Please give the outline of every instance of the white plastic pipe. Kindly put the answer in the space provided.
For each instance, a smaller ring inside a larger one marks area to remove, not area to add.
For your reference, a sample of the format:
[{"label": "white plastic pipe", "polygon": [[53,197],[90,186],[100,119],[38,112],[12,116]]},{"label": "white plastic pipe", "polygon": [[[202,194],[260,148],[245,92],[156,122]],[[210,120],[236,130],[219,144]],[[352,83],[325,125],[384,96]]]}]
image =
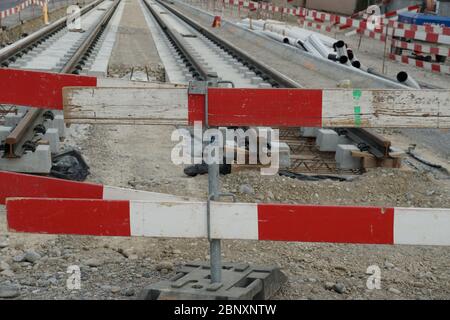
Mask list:
[{"label": "white plastic pipe", "polygon": [[350,61],[352,66],[359,69],[361,68],[361,64],[359,60],[356,57],[352,49],[351,48],[347,48],[347,55]]},{"label": "white plastic pipe", "polygon": [[[312,44],[307,41],[304,41],[303,44],[304,48],[306,48],[307,52],[308,52],[318,57],[322,57],[322,56]],[[297,42],[298,44],[298,41],[302,41],[301,40],[297,40]]]},{"label": "white plastic pipe", "polygon": [[327,59],[332,51],[326,47],[322,42],[315,34],[311,34],[310,36],[309,34],[307,41],[311,43],[314,47],[321,55],[323,57]]},{"label": "white plastic pipe", "polygon": [[402,71],[397,74],[397,79],[399,82],[404,84],[410,87],[418,89],[421,89],[420,85],[409,75],[406,72]]},{"label": "white plastic pipe", "polygon": [[336,42],[335,42],[333,46],[339,58],[339,60],[342,64],[346,64],[348,62],[348,58],[346,48],[345,42],[341,40],[340,40]]},{"label": "white plastic pipe", "polygon": [[263,31],[264,34],[273,39],[286,44],[295,45],[295,39],[287,37],[287,36],[280,35],[280,34],[265,30],[266,31]]}]

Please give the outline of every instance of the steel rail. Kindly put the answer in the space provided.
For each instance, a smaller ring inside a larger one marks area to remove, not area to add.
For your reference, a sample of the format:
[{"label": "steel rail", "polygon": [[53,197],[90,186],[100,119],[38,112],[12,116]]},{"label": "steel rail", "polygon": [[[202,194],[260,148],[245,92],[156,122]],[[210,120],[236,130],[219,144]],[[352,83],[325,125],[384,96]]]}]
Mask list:
[{"label": "steel rail", "polygon": [[[45,120],[43,116],[46,110],[31,108],[25,115],[5,140],[5,156],[8,158],[12,158],[21,157],[19,152],[23,152],[23,146],[26,142],[31,140],[35,135],[35,127],[39,124],[44,124]],[[79,65],[84,57],[89,54],[89,50],[100,36],[106,27],[121,0],[116,0],[113,4],[104,14],[95,28],[91,30],[89,34],[77,50],[61,69],[59,73],[78,73],[79,69]]]},{"label": "steel rail", "polygon": [[[208,38],[241,62],[274,87],[297,88],[303,87],[298,83],[272,68],[254,59],[248,54],[225,40],[220,38],[196,22],[182,14],[181,12],[165,3],[158,0],[154,0],[159,4],[203,35]],[[147,1],[143,2],[149,7]]]},{"label": "steel rail", "polygon": [[101,35],[107,26],[121,0],[115,0],[115,1],[105,14],[103,16],[99,23],[90,32],[88,36],[77,50],[61,70],[60,73],[78,73],[78,66],[84,57],[89,54],[89,50],[95,43]]},{"label": "steel rail", "polygon": [[[51,36],[65,27],[67,21],[67,17],[63,17],[54,22],[48,26],[41,29],[32,34],[27,37],[20,40],[7,47],[0,49],[0,65],[3,67],[8,67],[8,65],[16,60],[16,58],[30,51],[35,47],[51,37]],[[80,14],[82,15],[88,12],[105,0],[97,0],[82,8]]]},{"label": "steel rail", "polygon": [[[259,73],[266,81],[271,83],[274,87],[285,88],[302,88],[301,85],[277,71],[255,60],[245,52],[223,39],[214,34],[198,23],[187,17],[179,11],[171,6],[158,0],[154,0],[199,32],[214,42],[219,46],[252,68],[255,73]],[[354,128],[350,130],[342,130],[343,133],[347,135],[348,138],[363,146],[368,148],[377,158],[386,157],[388,156],[391,142],[370,131],[362,128]]]},{"label": "steel rail", "polygon": [[181,52],[182,55],[184,56],[188,63],[187,66],[191,67],[196,70],[189,70],[193,73],[194,79],[206,81],[210,75],[208,71],[198,62],[196,58],[192,56],[186,48],[186,44],[184,40],[178,33],[173,31],[164,21],[156,11],[149,5],[147,1],[143,1],[145,5],[154,17],[162,29]]}]

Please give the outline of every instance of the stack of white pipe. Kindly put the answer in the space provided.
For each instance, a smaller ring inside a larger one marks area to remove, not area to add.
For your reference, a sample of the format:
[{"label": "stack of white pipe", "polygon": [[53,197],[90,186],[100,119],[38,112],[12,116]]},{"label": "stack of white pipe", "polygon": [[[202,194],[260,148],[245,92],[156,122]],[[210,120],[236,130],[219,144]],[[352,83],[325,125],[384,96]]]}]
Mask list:
[{"label": "stack of white pipe", "polygon": [[[335,39],[319,33],[309,30],[294,26],[290,26],[278,21],[246,18],[241,21],[240,25],[251,29],[261,33],[277,41],[300,48],[317,57],[339,62],[352,68],[352,63],[347,56],[345,43],[344,46],[340,45],[344,41],[338,41]],[[354,67],[358,67],[358,61],[353,64]],[[339,43],[340,48],[336,48],[336,43]]]},{"label": "stack of white pipe", "polygon": [[[378,75],[361,63],[355,55],[352,49],[348,48],[344,41],[335,39],[319,33],[309,30],[294,26],[289,26],[282,22],[273,20],[251,19],[245,18],[239,24],[246,28],[254,30],[265,35],[270,38],[280,42],[300,48],[317,57],[324,59],[335,61],[345,67],[352,68],[356,68],[366,72]],[[398,81],[413,88],[420,88],[417,82],[409,75],[404,72],[400,72],[397,77]]]},{"label": "stack of white pipe", "polygon": [[330,47],[337,41],[332,38],[313,31],[294,26],[290,26],[278,21],[257,19],[252,19],[246,18],[241,21],[240,25],[241,25],[249,29],[251,24],[252,29],[261,31],[266,30],[286,36],[295,39],[299,39],[305,42],[309,35],[314,34],[321,39],[324,44]]}]

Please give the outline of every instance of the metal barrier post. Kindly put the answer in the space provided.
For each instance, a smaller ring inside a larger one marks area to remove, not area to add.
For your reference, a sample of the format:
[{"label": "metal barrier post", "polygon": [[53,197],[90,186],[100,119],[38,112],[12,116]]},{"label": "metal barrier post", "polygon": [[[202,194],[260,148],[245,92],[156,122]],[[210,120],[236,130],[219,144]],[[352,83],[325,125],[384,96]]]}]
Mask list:
[{"label": "metal barrier post", "polygon": [[[221,282],[221,243],[220,239],[211,239],[210,232],[210,200],[214,201],[218,200],[220,190],[219,183],[219,163],[216,161],[211,161],[208,165],[208,194],[207,215],[208,239],[210,243],[210,251],[211,283],[217,283]],[[206,86],[205,99],[205,129],[209,129],[208,116],[208,86],[217,87],[217,75],[211,75]],[[217,144],[217,137],[213,136],[211,139],[210,144]]]}]

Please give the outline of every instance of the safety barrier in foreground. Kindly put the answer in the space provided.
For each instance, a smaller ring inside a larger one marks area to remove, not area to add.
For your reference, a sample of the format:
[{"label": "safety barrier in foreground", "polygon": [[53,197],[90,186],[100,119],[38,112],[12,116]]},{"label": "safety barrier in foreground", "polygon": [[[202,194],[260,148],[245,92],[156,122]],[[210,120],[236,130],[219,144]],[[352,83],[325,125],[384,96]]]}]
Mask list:
[{"label": "safety barrier in foreground", "polygon": [[[146,299],[200,298],[229,299],[267,299],[279,289],[286,279],[278,267],[256,267],[245,264],[221,264],[221,239],[375,244],[450,245],[450,208],[405,208],[236,203],[232,194],[222,194],[219,188],[219,165],[212,163],[208,167],[209,199],[201,201],[154,193],[12,173],[0,172],[0,201],[6,203],[8,229],[13,232],[108,236],[170,237],[181,238],[207,238],[210,242],[210,266],[204,263],[186,264],[174,278],[147,287],[140,296]],[[447,90],[379,90],[380,94],[367,90],[245,89],[220,88],[216,77],[212,76],[207,82],[192,81],[186,95],[189,124],[199,120],[207,128],[214,126],[320,126],[337,124],[335,118],[344,119],[349,126],[369,126],[397,126],[402,124],[414,127],[449,127],[450,96]],[[59,83],[53,74],[39,73],[44,96],[34,106],[42,108],[64,106],[61,82],[66,84],[83,82],[86,77],[68,76]],[[37,73],[23,71],[24,79],[34,79]],[[0,94],[0,103],[4,103],[5,94]],[[71,88],[64,88],[65,95]],[[7,96],[11,104],[13,96]],[[46,107],[44,97],[49,100]],[[22,102],[24,97],[16,97]],[[151,107],[147,115],[151,117]],[[340,127],[345,122],[338,121]]]}]

